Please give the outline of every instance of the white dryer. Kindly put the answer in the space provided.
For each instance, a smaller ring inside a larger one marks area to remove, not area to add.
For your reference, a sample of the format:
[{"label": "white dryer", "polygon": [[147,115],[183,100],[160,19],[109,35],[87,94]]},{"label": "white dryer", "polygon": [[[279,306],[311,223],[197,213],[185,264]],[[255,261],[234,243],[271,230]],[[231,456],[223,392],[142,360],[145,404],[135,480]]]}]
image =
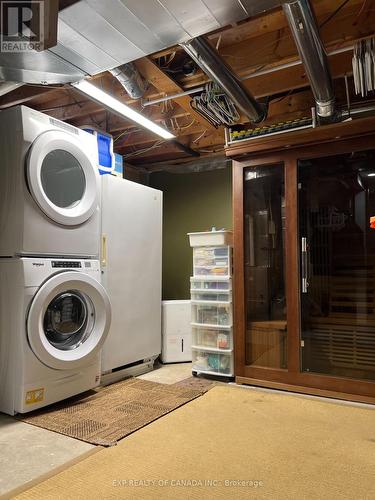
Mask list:
[{"label": "white dryer", "polygon": [[97,257],[99,253],[100,225],[100,181],[97,169],[98,156],[96,138],[89,133],[24,106],[18,106],[1,112],[0,119],[0,256],[31,255],[80,257]]},{"label": "white dryer", "polygon": [[0,259],[0,411],[10,414],[25,413],[72,396],[93,388],[100,383],[100,365],[101,347],[108,333],[111,317],[111,308],[107,293],[99,282],[100,278],[99,261],[89,259],[59,260],[39,258],[15,258],[11,259]]}]

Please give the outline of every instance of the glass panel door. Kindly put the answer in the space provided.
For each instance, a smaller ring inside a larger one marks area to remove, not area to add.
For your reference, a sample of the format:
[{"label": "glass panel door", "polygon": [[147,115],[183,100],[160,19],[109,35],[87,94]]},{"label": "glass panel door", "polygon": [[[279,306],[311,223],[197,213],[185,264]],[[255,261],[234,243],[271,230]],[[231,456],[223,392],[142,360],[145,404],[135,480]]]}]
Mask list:
[{"label": "glass panel door", "polygon": [[284,259],[285,247],[285,208],[284,165],[261,166],[244,170],[244,200],[245,286],[246,328],[246,365],[261,367],[281,369],[287,367],[287,333]]},{"label": "glass panel door", "polygon": [[375,380],[375,225],[371,219],[375,214],[375,152],[369,151],[300,161],[298,165],[300,258],[301,288],[301,355],[302,371],[359,379]]}]

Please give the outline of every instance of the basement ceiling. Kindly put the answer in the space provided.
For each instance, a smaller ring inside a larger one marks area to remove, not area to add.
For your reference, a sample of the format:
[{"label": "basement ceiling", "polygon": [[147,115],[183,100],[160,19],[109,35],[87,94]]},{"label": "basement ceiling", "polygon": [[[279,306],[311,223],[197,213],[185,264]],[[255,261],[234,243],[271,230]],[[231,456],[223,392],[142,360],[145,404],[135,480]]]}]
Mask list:
[{"label": "basement ceiling", "polygon": [[[265,125],[310,115],[314,100],[303,66],[297,62],[299,58],[284,15],[280,7],[259,15],[247,17],[238,23],[214,30],[206,36],[243,83],[256,98],[266,97],[269,101],[269,112]],[[190,75],[181,71],[186,53],[176,44],[139,58],[135,62],[140,73],[150,84],[142,99],[133,101],[116,79],[107,71],[95,75],[95,84],[173,133],[180,142],[200,154],[202,159],[222,154],[224,147],[224,130],[222,126],[217,129],[191,108],[191,95],[176,95],[191,89],[199,88],[207,82],[208,78],[199,68]],[[170,141],[163,141],[150,132],[126,120],[107,112],[101,105],[83,97],[68,85],[58,86],[44,86],[27,84],[0,97],[0,110],[14,105],[23,104],[76,126],[90,125],[113,134],[115,151],[123,156],[126,161],[138,168],[159,169],[169,164],[191,162],[191,158]],[[348,76],[348,83],[351,102],[367,102],[354,94],[353,81],[351,77],[353,44],[357,41],[375,34],[375,11],[373,2],[361,0],[310,0],[315,11],[322,40],[329,55],[329,65],[334,80],[335,92],[338,105],[346,105],[346,93],[344,75]],[[221,0],[221,6],[225,8],[234,1]],[[169,100],[165,102],[152,103],[167,96]],[[374,100],[375,93],[367,97]]]},{"label": "basement ceiling", "polygon": [[106,0],[81,0],[60,11],[58,22],[58,42],[56,46],[43,52],[0,53],[0,78],[4,80],[53,84],[70,82],[94,75],[185,41],[197,36],[219,29],[279,5],[279,0]]}]

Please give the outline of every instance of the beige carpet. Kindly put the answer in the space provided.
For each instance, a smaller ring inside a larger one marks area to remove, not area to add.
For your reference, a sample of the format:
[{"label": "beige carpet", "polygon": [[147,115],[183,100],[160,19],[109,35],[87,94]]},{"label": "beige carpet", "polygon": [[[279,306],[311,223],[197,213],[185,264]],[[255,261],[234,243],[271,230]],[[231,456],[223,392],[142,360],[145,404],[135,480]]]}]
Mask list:
[{"label": "beige carpet", "polygon": [[85,397],[80,396],[32,413],[18,416],[19,419],[30,424],[56,432],[97,445],[108,446],[114,445],[120,439],[180,406],[199,396],[205,391],[199,388],[195,389],[191,387],[168,385],[132,378],[103,388],[98,392]]},{"label": "beige carpet", "polygon": [[375,411],[371,409],[352,407],[287,395],[267,393],[232,387],[217,386],[198,398],[126,438],[115,447],[104,449],[90,457],[16,497],[22,499],[115,499],[119,498],[144,499],[233,499],[264,498],[278,500],[289,499],[339,499],[362,500],[375,498]]}]

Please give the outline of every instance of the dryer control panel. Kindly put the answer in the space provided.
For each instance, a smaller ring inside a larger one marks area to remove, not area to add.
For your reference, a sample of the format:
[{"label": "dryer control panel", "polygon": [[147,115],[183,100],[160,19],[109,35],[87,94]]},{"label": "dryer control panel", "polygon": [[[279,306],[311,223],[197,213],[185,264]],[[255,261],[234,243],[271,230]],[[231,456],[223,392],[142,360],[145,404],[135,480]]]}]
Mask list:
[{"label": "dryer control panel", "polygon": [[60,260],[56,261],[54,259],[51,263],[52,268],[81,268],[82,266],[81,262],[79,261]]},{"label": "dryer control panel", "polygon": [[40,286],[44,280],[57,273],[69,271],[76,271],[80,273],[88,274],[99,281],[100,281],[100,261],[93,259],[73,259],[69,258],[65,259],[60,257],[56,258],[23,257],[19,259],[19,263],[23,268],[25,286]]}]

